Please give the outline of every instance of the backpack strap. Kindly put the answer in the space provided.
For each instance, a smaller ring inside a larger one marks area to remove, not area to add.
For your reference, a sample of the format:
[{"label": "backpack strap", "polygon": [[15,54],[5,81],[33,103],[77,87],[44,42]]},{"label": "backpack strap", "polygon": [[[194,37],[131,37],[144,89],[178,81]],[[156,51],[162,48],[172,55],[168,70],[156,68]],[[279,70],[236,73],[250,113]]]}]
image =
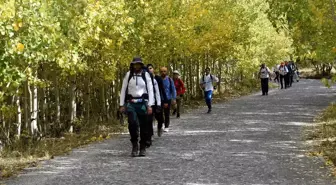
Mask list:
[{"label": "backpack strap", "polygon": [[[134,74],[131,70],[129,73],[128,81],[125,94],[125,102],[127,101],[128,93],[128,89],[129,83],[132,77],[134,77]],[[141,75],[142,78],[145,83],[146,89],[148,94],[149,94],[148,89],[146,77],[146,71],[142,70]]]}]

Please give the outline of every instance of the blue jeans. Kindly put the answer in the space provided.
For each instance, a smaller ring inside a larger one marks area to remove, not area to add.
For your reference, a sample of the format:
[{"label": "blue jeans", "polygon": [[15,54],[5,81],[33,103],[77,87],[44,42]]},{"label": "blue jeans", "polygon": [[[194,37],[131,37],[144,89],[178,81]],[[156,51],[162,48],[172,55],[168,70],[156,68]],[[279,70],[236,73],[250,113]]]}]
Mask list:
[{"label": "blue jeans", "polygon": [[211,106],[211,104],[213,95],[213,91],[211,90],[209,91],[205,91],[204,94],[206,103],[209,109],[213,108]]}]

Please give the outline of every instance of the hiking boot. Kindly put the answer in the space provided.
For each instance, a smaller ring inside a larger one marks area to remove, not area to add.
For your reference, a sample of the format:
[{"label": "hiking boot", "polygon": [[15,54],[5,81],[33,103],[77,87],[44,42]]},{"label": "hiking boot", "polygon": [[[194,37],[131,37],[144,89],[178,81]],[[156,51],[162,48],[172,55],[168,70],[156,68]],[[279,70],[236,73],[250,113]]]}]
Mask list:
[{"label": "hiking boot", "polygon": [[161,137],[162,135],[162,131],[163,133],[162,129],[158,129],[157,134],[158,132],[158,137]]},{"label": "hiking boot", "polygon": [[207,114],[211,113],[212,110],[210,109],[209,108],[207,113],[209,113]]},{"label": "hiking boot", "polygon": [[131,155],[132,157],[136,157],[138,154],[138,144],[139,143],[135,142],[133,143],[132,144],[132,151]]},{"label": "hiking boot", "polygon": [[180,113],[177,113],[177,118],[180,118]]},{"label": "hiking boot", "polygon": [[146,156],[146,146],[140,145],[140,151],[139,156],[142,157]]}]

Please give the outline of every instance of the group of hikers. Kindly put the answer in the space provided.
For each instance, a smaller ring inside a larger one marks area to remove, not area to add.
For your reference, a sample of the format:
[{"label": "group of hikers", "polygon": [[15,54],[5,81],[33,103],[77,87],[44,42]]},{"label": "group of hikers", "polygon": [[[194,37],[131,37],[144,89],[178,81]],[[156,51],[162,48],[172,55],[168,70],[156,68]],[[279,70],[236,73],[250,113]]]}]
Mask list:
[{"label": "group of hikers", "polygon": [[[160,67],[160,75],[155,74],[154,66],[150,64],[145,65],[140,57],[134,57],[130,65],[130,69],[124,77],[120,96],[120,109],[119,111],[126,114],[128,118],[128,127],[131,138],[132,148],[131,155],[132,157],[141,156],[146,156],[146,148],[149,148],[152,144],[154,133],[153,123],[155,118],[157,121],[157,135],[161,138],[163,132],[169,132],[171,109],[173,107],[173,115],[180,119],[182,100],[186,90],[185,86],[180,77],[180,74],[178,70],[173,71],[173,78],[169,77],[167,67]],[[208,107],[207,113],[210,113],[212,109],[211,102],[212,102],[213,92],[216,88],[212,83],[219,83],[219,79],[210,73],[210,68],[206,68],[205,73],[200,80],[200,87],[204,92],[205,101]]]},{"label": "group of hikers", "polygon": [[[299,71],[297,66],[292,61],[288,62],[289,61],[284,61],[279,64],[274,66],[273,69],[274,82],[280,84],[281,89],[285,88],[286,89],[291,87],[294,80],[299,81]],[[261,83],[262,95],[268,95],[268,91],[269,87],[268,82],[269,82],[269,78],[271,78],[272,74],[269,68],[264,64],[262,64],[258,75],[261,79]]]},{"label": "group of hikers", "polygon": [[[185,84],[180,77],[179,71],[175,70],[171,79],[169,76],[167,67],[160,67],[160,75],[155,74],[154,66],[150,64],[145,65],[140,57],[134,57],[130,65],[130,68],[123,80],[120,98],[120,112],[125,113],[128,118],[128,127],[131,138],[132,148],[131,154],[133,157],[140,156],[146,156],[146,148],[149,148],[152,144],[154,133],[153,123],[155,118],[157,122],[157,134],[160,138],[164,132],[169,132],[171,109],[173,109],[172,114],[179,118],[181,115],[181,108],[183,97],[186,92]],[[285,61],[280,64],[273,67],[274,82],[279,83],[282,89],[291,87],[294,80],[299,81],[299,72],[297,66],[292,62]],[[200,79],[199,85],[204,92],[205,101],[208,108],[207,114],[212,112],[212,103],[213,93],[219,82],[218,78],[210,73],[210,69],[208,66],[203,73],[205,73]],[[269,84],[272,74],[269,68],[264,64],[262,64],[258,75],[261,80],[262,95],[268,95]]]}]

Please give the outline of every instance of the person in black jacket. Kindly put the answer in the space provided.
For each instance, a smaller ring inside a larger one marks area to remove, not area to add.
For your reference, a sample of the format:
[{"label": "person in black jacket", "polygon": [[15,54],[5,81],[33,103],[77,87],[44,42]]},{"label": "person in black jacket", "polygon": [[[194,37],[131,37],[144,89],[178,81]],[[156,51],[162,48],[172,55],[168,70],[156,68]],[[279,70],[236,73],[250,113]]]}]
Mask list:
[{"label": "person in black jacket", "polygon": [[[153,109],[154,116],[151,116],[153,117],[149,117],[149,123],[152,127],[153,129],[153,123],[154,119],[153,119],[155,115],[155,119],[157,120],[158,124],[158,126],[163,124],[164,120],[162,112],[162,100],[165,99],[166,95],[164,91],[163,82],[161,77],[157,75],[154,74],[154,67],[152,64],[148,64],[147,67],[148,71],[153,75],[155,75],[154,78],[156,81],[158,85],[159,92],[155,92],[155,93],[160,95],[161,105],[157,105],[153,106]],[[162,133],[161,129],[158,129],[158,133],[157,133],[160,138],[162,134]],[[153,132],[152,129],[150,132],[154,133]]]}]

